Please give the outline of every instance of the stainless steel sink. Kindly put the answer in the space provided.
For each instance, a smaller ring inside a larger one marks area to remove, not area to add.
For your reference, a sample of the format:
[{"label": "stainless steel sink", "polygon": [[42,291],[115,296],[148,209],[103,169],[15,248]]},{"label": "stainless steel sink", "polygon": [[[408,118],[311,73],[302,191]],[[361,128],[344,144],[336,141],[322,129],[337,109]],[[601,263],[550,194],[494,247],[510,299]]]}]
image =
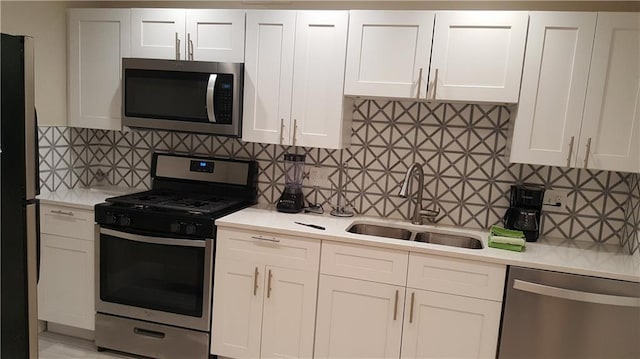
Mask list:
[{"label": "stainless steel sink", "polygon": [[462,235],[445,234],[441,233],[427,232],[420,232],[416,234],[414,241],[419,242],[435,244],[444,245],[462,248],[477,249],[482,249],[483,247],[481,241],[475,238]]},{"label": "stainless steel sink", "polygon": [[411,239],[413,233],[407,229],[401,228],[370,224],[359,223],[351,225],[347,230],[347,232],[351,233],[369,235],[390,238],[396,239],[407,240]]},{"label": "stainless steel sink", "polygon": [[448,233],[431,232],[425,231],[413,231],[409,229],[370,223],[353,223],[346,231],[350,233],[375,236],[403,240],[443,245],[461,248],[474,249],[483,249],[482,243],[479,239],[464,235],[460,235]]}]

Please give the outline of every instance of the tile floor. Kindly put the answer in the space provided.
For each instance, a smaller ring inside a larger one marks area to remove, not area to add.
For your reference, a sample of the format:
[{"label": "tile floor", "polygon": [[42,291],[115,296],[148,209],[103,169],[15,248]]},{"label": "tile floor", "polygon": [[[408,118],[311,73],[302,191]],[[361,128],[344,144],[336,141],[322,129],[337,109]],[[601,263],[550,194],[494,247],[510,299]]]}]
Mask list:
[{"label": "tile floor", "polygon": [[128,356],[110,351],[98,352],[93,342],[86,340],[67,336],[49,332],[44,332],[39,334],[39,359],[131,359],[137,357]]}]

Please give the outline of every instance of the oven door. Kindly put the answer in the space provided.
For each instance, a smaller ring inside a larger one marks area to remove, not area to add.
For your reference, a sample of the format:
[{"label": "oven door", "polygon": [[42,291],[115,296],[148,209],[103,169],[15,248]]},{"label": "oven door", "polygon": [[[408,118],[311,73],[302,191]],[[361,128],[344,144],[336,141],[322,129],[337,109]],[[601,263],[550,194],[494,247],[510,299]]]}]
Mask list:
[{"label": "oven door", "polygon": [[201,240],[157,237],[128,233],[100,227],[100,233],[96,247],[96,311],[103,313],[138,319],[204,331],[208,331],[211,315],[211,303],[214,239]]}]

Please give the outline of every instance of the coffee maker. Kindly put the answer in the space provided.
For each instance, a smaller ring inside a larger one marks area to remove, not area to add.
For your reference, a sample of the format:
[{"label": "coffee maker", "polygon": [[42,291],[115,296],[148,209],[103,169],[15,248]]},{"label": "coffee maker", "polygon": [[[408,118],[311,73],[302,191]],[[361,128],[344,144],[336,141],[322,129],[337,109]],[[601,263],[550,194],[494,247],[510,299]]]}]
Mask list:
[{"label": "coffee maker", "polygon": [[302,211],[304,207],[304,195],[302,191],[302,185],[304,170],[304,165],[306,156],[301,154],[284,154],[285,187],[277,203],[276,207],[279,212],[292,213],[297,213]]},{"label": "coffee maker", "polygon": [[538,239],[540,231],[540,219],[545,189],[541,187],[533,185],[512,185],[510,195],[510,207],[505,214],[503,221],[505,228],[519,230],[524,232],[526,241],[533,242]]}]

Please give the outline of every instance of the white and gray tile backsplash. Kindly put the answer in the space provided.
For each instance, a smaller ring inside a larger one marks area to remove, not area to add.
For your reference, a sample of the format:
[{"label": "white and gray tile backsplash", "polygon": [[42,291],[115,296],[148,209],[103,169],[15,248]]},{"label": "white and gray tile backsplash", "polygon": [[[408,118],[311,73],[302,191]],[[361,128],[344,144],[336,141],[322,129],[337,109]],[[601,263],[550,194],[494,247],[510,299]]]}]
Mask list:
[{"label": "white and gray tile backsplash", "polygon": [[437,205],[445,215],[439,223],[475,228],[486,228],[500,221],[508,205],[508,193],[511,184],[530,183],[568,192],[568,203],[565,211],[557,213],[545,211],[542,222],[543,236],[620,243],[633,253],[639,253],[638,225],[640,214],[640,176],[624,173],[514,164],[509,164],[505,156],[510,114],[509,106],[404,102],[381,100],[357,100],[354,114],[352,145],[346,150],[330,150],[247,143],[232,138],[152,130],[123,132],[57,127],[40,128],[41,183],[48,190],[93,185],[98,169],[106,173],[109,184],[147,188],[151,185],[149,171],[152,153],[156,151],[255,160],[259,163],[259,203],[275,203],[284,185],[283,168],[283,154],[288,151],[306,153],[306,166],[319,166],[329,168],[329,183],[319,187],[304,187],[308,202],[323,204],[327,211],[336,200],[330,185],[337,186],[340,169],[344,167],[346,198],[359,214],[408,219],[414,204],[398,196],[399,185],[412,162],[422,163],[425,173],[424,206]]}]

